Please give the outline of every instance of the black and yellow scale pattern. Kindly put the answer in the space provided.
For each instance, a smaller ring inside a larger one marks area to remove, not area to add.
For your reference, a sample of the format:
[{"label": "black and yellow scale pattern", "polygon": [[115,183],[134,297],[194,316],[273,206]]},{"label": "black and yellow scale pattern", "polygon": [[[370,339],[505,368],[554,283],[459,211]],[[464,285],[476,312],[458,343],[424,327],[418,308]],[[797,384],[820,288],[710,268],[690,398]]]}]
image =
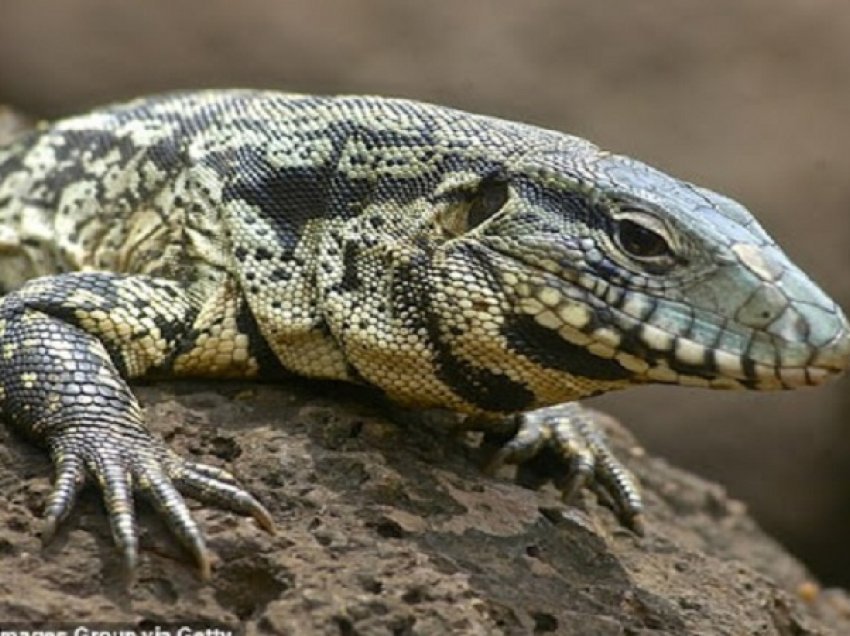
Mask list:
[{"label": "black and yellow scale pattern", "polygon": [[208,551],[180,493],[253,516],[271,530],[270,514],[224,470],[183,460],[147,431],[127,380],[145,377],[276,377],[285,372],[373,385],[406,407],[442,407],[467,414],[469,427],[511,432],[493,463],[518,462],[527,474],[557,465],[549,475],[568,497],[587,485],[610,499],[624,524],[640,529],[641,500],[634,480],[609,451],[603,436],[575,399],[650,381],[719,388],[779,389],[819,383],[850,364],[850,331],[840,309],[788,260],[742,206],[726,198],[559,132],[414,102],[374,97],[315,97],[253,91],[207,91],[146,98],[44,126],[0,150],[0,371],[0,409],[10,424],[46,446],[56,466],[55,488],[46,506],[47,534],[66,516],[87,476],[94,477],[104,494],[115,539],[130,566],[138,559],[133,494],[150,498],[208,574]]}]

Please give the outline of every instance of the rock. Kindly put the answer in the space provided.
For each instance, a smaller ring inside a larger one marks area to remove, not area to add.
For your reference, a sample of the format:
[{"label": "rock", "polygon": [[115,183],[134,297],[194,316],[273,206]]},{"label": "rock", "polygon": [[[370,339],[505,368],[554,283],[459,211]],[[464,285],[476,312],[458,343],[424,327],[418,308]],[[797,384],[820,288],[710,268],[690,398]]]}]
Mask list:
[{"label": "rock", "polygon": [[49,626],[49,621],[110,621],[145,627],[179,620],[244,628],[247,633],[324,634],[763,634],[850,634],[850,599],[841,591],[821,591],[804,568],[755,525],[741,504],[728,498],[723,489],[644,454],[618,423],[600,414],[621,456],[643,482],[648,509],[646,537],[640,539],[619,527],[610,512],[586,495],[577,507],[564,507],[554,490],[528,491],[501,475],[487,478],[475,465],[475,452],[467,441],[414,424],[392,424],[381,406],[356,389],[329,384],[308,386],[296,381],[278,386],[177,382],[138,388],[149,424],[183,455],[230,468],[270,508],[279,526],[276,537],[263,533],[253,521],[210,508],[194,507],[216,559],[212,580],[201,582],[193,565],[152,510],[140,504],[141,560],[136,582],[127,587],[96,490],[87,490],[55,541],[42,552],[37,534],[51,470],[46,455],[4,429],[0,442],[0,617],[5,621]]}]

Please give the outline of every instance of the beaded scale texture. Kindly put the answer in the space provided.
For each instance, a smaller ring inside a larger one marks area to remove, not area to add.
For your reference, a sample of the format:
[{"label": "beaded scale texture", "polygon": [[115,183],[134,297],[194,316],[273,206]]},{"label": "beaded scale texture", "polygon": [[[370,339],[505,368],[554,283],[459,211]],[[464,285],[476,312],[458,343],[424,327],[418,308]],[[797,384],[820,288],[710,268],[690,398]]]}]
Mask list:
[{"label": "beaded scale texture", "polygon": [[0,409],[11,425],[48,448],[56,469],[55,486],[45,508],[48,538],[68,512],[89,475],[102,489],[116,542],[131,569],[139,551],[132,495],[145,495],[209,574],[208,551],[181,495],[254,516],[266,530],[274,528],[270,514],[223,469],[182,459],[149,433],[127,379],[173,377],[276,378],[287,373],[371,385],[405,407],[449,409],[466,415],[463,426],[484,431],[502,444],[490,464],[516,463],[526,484],[552,480],[568,499],[587,486],[609,501],[623,523],[640,532],[642,505],[636,481],[608,449],[604,436],[575,400],[619,388],[654,382],[714,388],[778,389],[817,384],[850,365],[850,332],[842,311],[788,259],[739,203],[563,133],[426,104],[378,97],[318,97],[256,91],[224,90],[155,96],[46,125],[0,150],[0,340]]}]

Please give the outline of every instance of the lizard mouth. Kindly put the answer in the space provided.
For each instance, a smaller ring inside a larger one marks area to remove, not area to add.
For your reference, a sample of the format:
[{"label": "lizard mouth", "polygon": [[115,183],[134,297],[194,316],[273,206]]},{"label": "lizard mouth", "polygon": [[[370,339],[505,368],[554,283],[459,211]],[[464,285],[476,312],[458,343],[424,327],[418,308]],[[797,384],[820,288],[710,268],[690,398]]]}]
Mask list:
[{"label": "lizard mouth", "polygon": [[[773,334],[732,322],[718,315],[715,320],[699,320],[691,314],[692,325],[679,334],[664,328],[664,321],[656,318],[658,304],[645,295],[625,292],[633,296],[613,303],[573,284],[550,285],[554,278],[549,273],[544,284],[536,285],[526,282],[510,285],[516,294],[516,306],[519,312],[532,318],[536,326],[553,331],[574,349],[577,345],[596,357],[617,364],[630,373],[634,382],[677,384],[704,388],[776,390],[818,385],[850,368],[850,331],[840,311],[834,336],[826,343],[815,346],[805,341],[790,341]],[[644,312],[641,306],[652,307]]]},{"label": "lizard mouth", "polygon": [[[564,359],[577,358],[575,365],[591,364],[601,376],[630,383],[662,383],[721,389],[777,390],[819,385],[850,368],[850,325],[839,307],[807,279],[787,273],[783,281],[758,279],[747,297],[735,290],[744,300],[731,307],[733,300],[712,289],[713,296],[704,293],[706,287],[711,287],[712,277],[691,277],[686,288],[702,301],[703,308],[678,297],[665,297],[648,289],[638,290],[610,282],[587,270],[579,270],[541,255],[532,243],[509,247],[493,243],[491,256],[500,259],[502,289],[524,327],[551,337],[539,338],[529,333],[529,339],[545,349],[533,356],[546,366],[565,367]],[[721,283],[713,287],[726,289]]]}]

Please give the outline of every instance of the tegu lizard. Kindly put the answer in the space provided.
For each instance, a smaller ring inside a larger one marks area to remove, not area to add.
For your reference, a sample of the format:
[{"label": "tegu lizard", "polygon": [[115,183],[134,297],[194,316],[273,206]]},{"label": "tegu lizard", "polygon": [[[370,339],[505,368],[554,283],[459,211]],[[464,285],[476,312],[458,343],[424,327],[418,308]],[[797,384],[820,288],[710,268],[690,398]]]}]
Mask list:
[{"label": "tegu lizard", "polygon": [[432,105],[378,97],[319,97],[255,91],[221,90],[155,96],[47,124],[0,150],[0,351],[0,409],[12,426],[47,447],[55,466],[55,485],[46,505],[46,536],[51,536],[90,475],[103,492],[115,541],[131,569],[138,557],[133,494],[148,498],[208,574],[208,549],[182,495],[251,515],[271,530],[272,515],[225,470],[181,458],[148,431],[128,380],[147,377],[275,378],[282,372],[370,385],[401,406],[456,410],[470,428],[509,432],[493,463],[512,462],[533,473],[541,453],[558,459],[548,475],[567,497],[586,486],[607,494],[623,523],[639,531],[642,505],[636,481],[609,450],[604,436],[575,400],[611,390],[652,382],[716,388],[779,389],[818,384],[850,365],[850,330],[841,309],[789,260],[743,206],[727,198],[567,134]]}]

